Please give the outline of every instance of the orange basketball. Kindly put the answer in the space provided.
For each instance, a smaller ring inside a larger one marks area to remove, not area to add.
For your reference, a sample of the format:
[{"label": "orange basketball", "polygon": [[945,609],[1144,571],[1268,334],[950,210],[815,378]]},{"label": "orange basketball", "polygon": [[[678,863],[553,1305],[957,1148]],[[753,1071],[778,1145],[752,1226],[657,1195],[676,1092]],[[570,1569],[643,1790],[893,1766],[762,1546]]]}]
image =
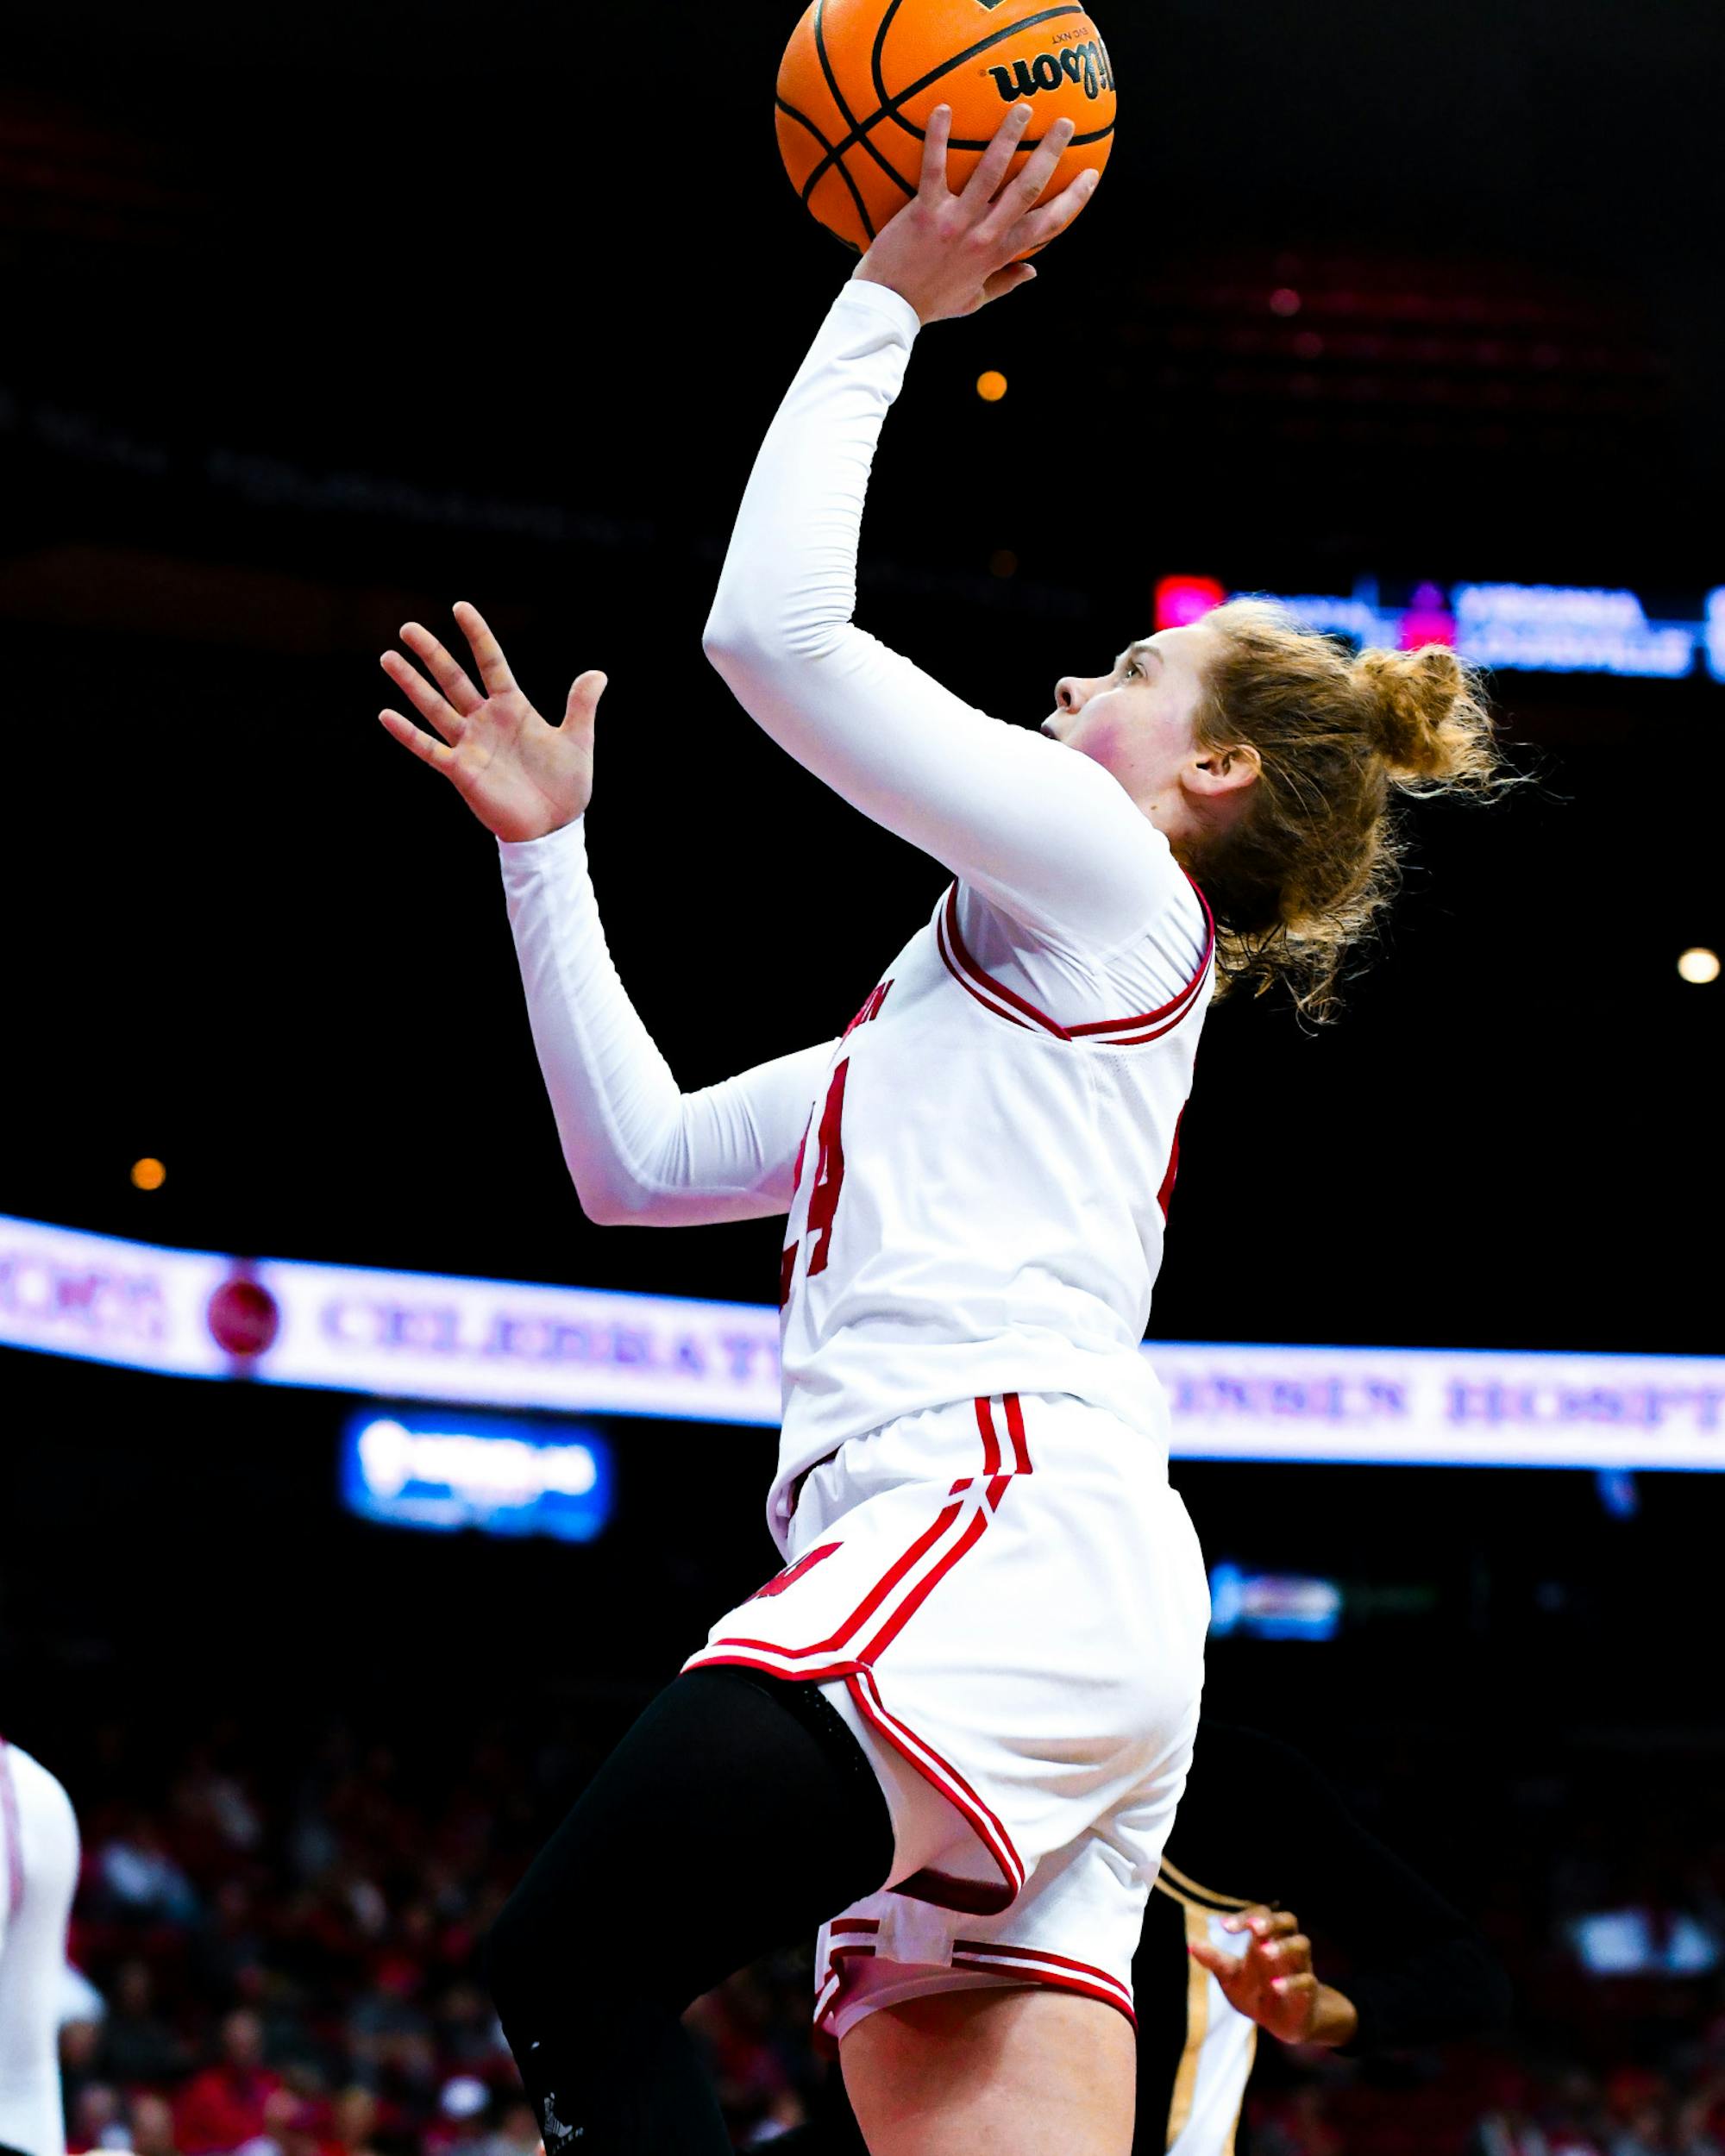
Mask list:
[{"label": "orange basketball", "polygon": [[1008,109],[1022,100],[1032,105],[1032,126],[1012,168],[1014,172],[1054,120],[1068,116],[1077,128],[1046,191],[1056,193],[1085,169],[1102,170],[1110,154],[1115,118],[1114,80],[1101,34],[1084,8],[1037,0],[813,0],[787,48],[777,84],[777,133],[787,171],[812,215],[859,252],[917,191],[926,122],[936,105],[948,103],[953,113],[949,178],[955,190],[964,183]]}]

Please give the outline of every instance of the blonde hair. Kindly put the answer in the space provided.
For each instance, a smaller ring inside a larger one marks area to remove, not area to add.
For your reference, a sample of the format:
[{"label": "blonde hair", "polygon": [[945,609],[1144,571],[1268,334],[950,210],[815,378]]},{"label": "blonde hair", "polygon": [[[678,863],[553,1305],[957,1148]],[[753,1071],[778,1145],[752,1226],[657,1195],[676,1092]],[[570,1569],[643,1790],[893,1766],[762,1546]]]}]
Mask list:
[{"label": "blonde hair", "polygon": [[1404,653],[1370,649],[1356,655],[1268,601],[1237,599],[1203,617],[1221,639],[1221,654],[1207,669],[1208,693],[1195,729],[1199,744],[1216,753],[1251,746],[1262,767],[1235,823],[1189,849],[1189,865],[1217,914],[1219,981],[1260,993],[1284,982],[1303,1016],[1320,1022],[1334,1013],[1344,957],[1371,930],[1398,886],[1402,851],[1396,798],[1459,791],[1485,796],[1514,781],[1502,765],[1478,671],[1443,645]]}]

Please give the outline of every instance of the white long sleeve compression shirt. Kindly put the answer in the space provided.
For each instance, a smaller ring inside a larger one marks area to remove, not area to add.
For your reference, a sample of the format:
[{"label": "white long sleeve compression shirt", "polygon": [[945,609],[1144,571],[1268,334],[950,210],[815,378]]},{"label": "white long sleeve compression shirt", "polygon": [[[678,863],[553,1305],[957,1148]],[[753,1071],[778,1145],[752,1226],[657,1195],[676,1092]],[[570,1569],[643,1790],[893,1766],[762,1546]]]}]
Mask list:
[{"label": "white long sleeve compression shirt", "polygon": [[707,654],[761,727],[848,802],[944,864],[996,921],[977,928],[984,964],[1030,967],[1039,1001],[1072,1020],[1164,1000],[1189,979],[1208,932],[1201,908],[1163,837],[1101,765],[1032,730],[1000,722],[974,708],[854,624],[856,562],[863,505],[881,424],[901,385],[919,323],[913,308],[887,286],[856,279],[841,291],[769,430],[751,474],[706,635]]},{"label": "white long sleeve compression shirt", "polygon": [[543,838],[500,847],[506,896],[537,1050],[568,1166],[587,1216],[600,1224],[691,1225],[783,1214],[790,1201],[794,1156],[831,1044],[828,1041],[761,1065],[704,1090],[684,1095],[624,991],[605,944],[587,865],[582,819]]}]

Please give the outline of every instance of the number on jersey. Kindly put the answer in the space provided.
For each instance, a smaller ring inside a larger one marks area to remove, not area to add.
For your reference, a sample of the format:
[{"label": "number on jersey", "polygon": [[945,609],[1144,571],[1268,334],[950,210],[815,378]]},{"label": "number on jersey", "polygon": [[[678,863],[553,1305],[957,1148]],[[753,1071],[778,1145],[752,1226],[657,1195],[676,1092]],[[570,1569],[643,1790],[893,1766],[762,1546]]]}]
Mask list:
[{"label": "number on jersey", "polygon": [[[829,1262],[831,1239],[842,1190],[844,1171],[842,1120],[850,1060],[848,1056],[834,1070],[815,1133],[818,1147],[814,1179],[808,1205],[806,1232],[809,1253],[806,1273],[811,1277],[825,1270]],[[800,1244],[794,1241],[781,1255],[781,1307],[789,1300]]]}]

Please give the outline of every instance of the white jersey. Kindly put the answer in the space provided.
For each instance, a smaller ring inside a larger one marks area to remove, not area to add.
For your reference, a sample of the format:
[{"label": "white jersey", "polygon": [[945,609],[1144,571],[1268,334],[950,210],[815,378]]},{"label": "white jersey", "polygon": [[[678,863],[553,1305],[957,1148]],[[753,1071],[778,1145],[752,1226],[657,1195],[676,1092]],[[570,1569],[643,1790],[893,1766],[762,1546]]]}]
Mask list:
[{"label": "white jersey", "polygon": [[64,2156],[65,2146],[58,2051],[60,2012],[67,1927],[78,1868],[78,1836],[72,1809],[64,1788],[32,1756],[0,1740],[0,2146],[23,2152],[23,2156]]},{"label": "white jersey", "polygon": [[1164,1435],[1160,1395],[1139,1351],[1162,1248],[1162,1213],[1210,980],[1214,937],[1207,911],[1157,829],[1111,773],[1078,750],[972,707],[852,623],[859,528],[879,432],[901,383],[919,323],[904,299],[877,284],[850,282],[835,302],[756,458],[706,633],[707,653],[754,720],[843,799],[940,862],[955,882],[933,918],[886,968],[850,1030],[694,1094],[681,1094],[611,966],[586,868],[585,821],[499,852],[534,1036],[570,1171],[592,1219],[664,1225],[787,1214],[784,1438],[768,1520],[782,1548],[796,1476],[850,1436],[932,1406],[1003,1392],[1065,1394],[1104,1407],[1132,1429]]},{"label": "white jersey", "polygon": [[781,1538],[796,1476],[847,1438],[928,1405],[1007,1391],[1070,1394],[1166,1445],[1163,1396],[1141,1351],[1208,983],[1208,949],[1185,988],[1159,1008],[1062,1025],[986,969],[975,950],[1011,929],[956,885],[890,966],[831,1056],[800,1163],[781,1274],[786,1421],[771,1516]]}]

